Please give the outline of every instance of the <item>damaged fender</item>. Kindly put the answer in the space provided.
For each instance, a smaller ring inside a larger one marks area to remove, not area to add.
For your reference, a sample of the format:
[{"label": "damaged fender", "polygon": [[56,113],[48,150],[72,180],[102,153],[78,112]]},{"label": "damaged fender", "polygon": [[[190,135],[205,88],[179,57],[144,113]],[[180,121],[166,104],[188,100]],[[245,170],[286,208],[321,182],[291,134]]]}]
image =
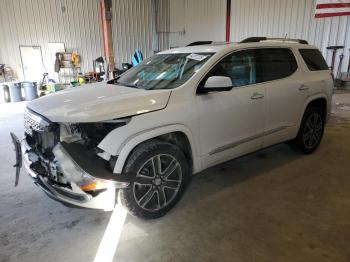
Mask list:
[{"label": "damaged fender", "polygon": [[121,174],[125,163],[127,158],[130,153],[135,147],[141,143],[153,138],[166,134],[174,132],[180,132],[184,133],[187,137],[191,147],[193,163],[193,169],[194,173],[200,169],[200,162],[198,159],[193,136],[191,132],[185,125],[179,124],[173,125],[167,125],[149,129],[130,135],[129,129],[123,128],[116,129],[109,133],[100,143],[98,147],[113,156],[118,156],[114,169],[113,173]]}]

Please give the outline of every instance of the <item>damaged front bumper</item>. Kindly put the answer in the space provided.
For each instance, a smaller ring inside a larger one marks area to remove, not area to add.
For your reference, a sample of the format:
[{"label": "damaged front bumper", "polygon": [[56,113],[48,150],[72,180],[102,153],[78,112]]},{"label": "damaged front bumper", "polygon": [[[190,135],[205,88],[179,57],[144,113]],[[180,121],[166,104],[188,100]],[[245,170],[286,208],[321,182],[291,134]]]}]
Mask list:
[{"label": "damaged front bumper", "polygon": [[[42,189],[48,196],[56,200],[67,204],[87,208],[102,209],[106,211],[113,210],[116,200],[116,189],[127,187],[129,183],[125,176],[111,173],[104,181],[110,181],[109,186],[100,191],[96,194],[91,194],[82,190],[74,181],[70,181],[70,188],[59,185],[46,176],[38,173],[32,167],[33,163],[28,155],[33,151],[32,149],[25,140],[19,142],[17,138],[17,142],[14,139],[15,148],[21,148],[21,153],[22,157],[21,161],[36,185]],[[98,173],[98,169],[95,170],[91,167],[97,164],[95,163],[86,164],[88,171],[79,164],[79,160],[74,159],[74,154],[79,154],[79,150],[65,150],[65,147],[59,143],[59,149],[61,153],[61,157],[65,158],[66,164],[70,165],[79,166],[81,170],[94,177],[94,171]],[[17,163],[20,161],[16,153]],[[20,143],[17,147],[15,143]],[[83,160],[82,165],[85,160]]]}]

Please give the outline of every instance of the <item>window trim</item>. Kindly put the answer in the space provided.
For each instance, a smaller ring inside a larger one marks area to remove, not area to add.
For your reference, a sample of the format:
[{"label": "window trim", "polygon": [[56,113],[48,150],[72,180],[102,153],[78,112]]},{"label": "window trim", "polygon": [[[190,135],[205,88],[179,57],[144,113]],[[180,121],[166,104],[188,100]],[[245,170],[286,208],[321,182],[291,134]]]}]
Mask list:
[{"label": "window trim", "polygon": [[297,55],[296,54],[294,49],[290,47],[278,47],[274,46],[268,47],[270,46],[265,46],[263,47],[253,47],[241,49],[234,50],[221,56],[206,72],[200,79],[197,84],[196,89],[196,95],[202,95],[206,93],[204,91],[204,93],[199,90],[204,86],[200,86],[201,83],[204,79],[215,66],[228,56],[241,51],[255,50],[268,49],[287,49],[291,51],[293,55],[296,62],[297,67],[294,72],[289,75],[285,77],[267,81],[251,84],[246,85],[237,87],[233,87],[230,91],[241,88],[246,88],[244,87],[258,85],[269,83],[283,79],[286,79],[291,77],[295,74],[300,70],[300,63]]}]

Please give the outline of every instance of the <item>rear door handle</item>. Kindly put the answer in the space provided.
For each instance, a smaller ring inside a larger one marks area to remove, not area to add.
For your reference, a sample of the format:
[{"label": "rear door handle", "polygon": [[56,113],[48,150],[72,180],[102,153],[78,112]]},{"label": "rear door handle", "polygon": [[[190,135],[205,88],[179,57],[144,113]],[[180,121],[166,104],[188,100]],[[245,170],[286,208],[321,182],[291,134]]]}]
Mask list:
[{"label": "rear door handle", "polygon": [[299,89],[298,87],[299,91],[305,91],[309,90],[309,87],[303,84],[301,85],[300,85]]},{"label": "rear door handle", "polygon": [[264,98],[264,94],[260,93],[253,93],[253,96],[252,94],[251,99],[255,100],[256,99],[260,99]]}]

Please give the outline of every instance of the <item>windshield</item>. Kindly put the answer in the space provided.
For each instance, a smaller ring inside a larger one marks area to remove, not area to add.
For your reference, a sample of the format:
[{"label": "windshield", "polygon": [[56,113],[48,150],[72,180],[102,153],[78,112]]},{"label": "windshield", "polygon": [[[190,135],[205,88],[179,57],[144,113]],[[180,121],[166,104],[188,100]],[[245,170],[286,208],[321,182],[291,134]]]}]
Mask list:
[{"label": "windshield", "polygon": [[154,55],[130,70],[114,81],[114,84],[149,90],[164,89],[173,89],[183,84],[200,69],[203,65],[214,53],[177,53],[175,54],[162,54]]}]

